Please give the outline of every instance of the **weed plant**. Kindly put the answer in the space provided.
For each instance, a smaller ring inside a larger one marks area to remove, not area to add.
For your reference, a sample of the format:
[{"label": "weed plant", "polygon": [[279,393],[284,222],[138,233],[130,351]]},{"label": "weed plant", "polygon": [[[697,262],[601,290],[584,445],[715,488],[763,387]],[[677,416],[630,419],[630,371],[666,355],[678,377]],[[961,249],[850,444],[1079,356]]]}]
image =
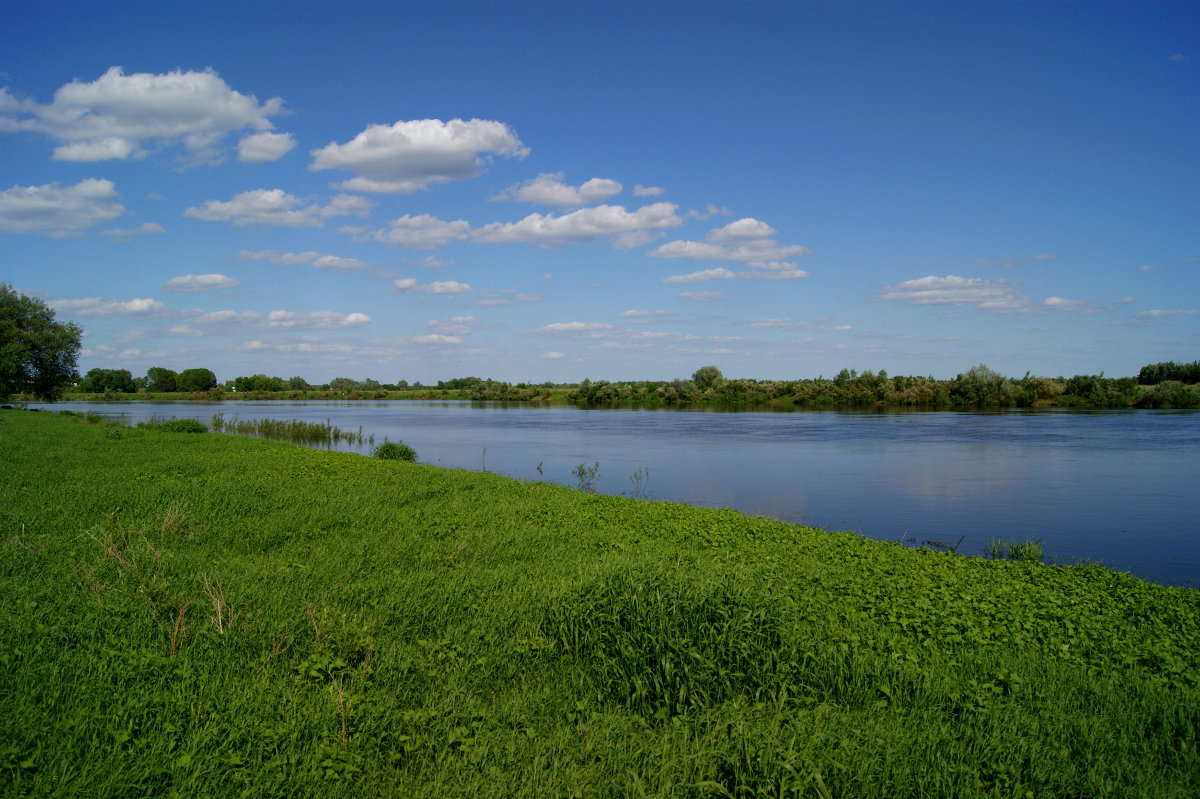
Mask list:
[{"label": "weed plant", "polygon": [[1200,795],[1200,593],[1164,587],[1096,566],[1051,566],[1032,560],[969,558],[715,510],[587,494],[569,488],[232,436],[179,435],[152,428],[124,428],[119,438],[82,418],[0,410],[0,792],[10,796],[480,797],[669,796],[1179,797]]}]

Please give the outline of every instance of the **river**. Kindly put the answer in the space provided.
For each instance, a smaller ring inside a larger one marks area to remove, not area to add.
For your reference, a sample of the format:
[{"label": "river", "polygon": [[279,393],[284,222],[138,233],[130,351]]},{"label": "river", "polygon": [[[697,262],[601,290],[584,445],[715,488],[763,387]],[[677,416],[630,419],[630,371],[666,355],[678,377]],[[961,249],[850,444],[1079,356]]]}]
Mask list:
[{"label": "river", "polygon": [[[401,439],[415,449],[421,462],[451,468],[490,471],[522,479],[576,485],[575,466],[599,464],[596,491],[742,511],[917,546],[929,540],[957,545],[961,554],[980,555],[991,538],[1041,540],[1049,562],[1070,563],[1085,558],[1165,584],[1196,586],[1200,580],[1200,411],[1098,411],[849,413],[598,410],[563,406],[430,401],[272,402],[205,403],[60,403],[42,408],[93,412],[132,423],[153,418],[193,418],[209,424],[213,415],[325,422],[382,441]],[[336,448],[369,454],[371,446],[365,441]]]}]

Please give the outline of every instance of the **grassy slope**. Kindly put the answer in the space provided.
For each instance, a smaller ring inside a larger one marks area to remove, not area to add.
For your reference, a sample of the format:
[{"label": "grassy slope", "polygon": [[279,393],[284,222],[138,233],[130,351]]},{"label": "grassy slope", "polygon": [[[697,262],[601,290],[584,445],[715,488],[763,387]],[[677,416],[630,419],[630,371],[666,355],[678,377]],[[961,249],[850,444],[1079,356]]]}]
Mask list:
[{"label": "grassy slope", "polygon": [[583,494],[566,488],[219,435],[171,434],[18,411],[0,411],[0,790],[14,794],[325,796],[831,795],[836,796],[1188,796],[1200,793],[1200,592],[1156,586],[1099,568],[984,561],[922,551],[720,511]]}]

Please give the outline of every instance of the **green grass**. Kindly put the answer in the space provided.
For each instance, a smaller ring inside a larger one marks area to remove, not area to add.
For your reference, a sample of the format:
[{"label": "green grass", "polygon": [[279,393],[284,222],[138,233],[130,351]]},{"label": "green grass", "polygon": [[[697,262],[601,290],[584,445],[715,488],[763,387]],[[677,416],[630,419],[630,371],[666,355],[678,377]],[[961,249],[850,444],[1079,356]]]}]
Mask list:
[{"label": "green grass", "polygon": [[374,796],[1193,796],[1200,792],[1200,593],[1162,587],[1095,566],[1057,567],[1034,561],[966,558],[713,510],[587,494],[562,487],[232,436],[180,434],[42,413],[0,413],[0,787],[5,795]]}]

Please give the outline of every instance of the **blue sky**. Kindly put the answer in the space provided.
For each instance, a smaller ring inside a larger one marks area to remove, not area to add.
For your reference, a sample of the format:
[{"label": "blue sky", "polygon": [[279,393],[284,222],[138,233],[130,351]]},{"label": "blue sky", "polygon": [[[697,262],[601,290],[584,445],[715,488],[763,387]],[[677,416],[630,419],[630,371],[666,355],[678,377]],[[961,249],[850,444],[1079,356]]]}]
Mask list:
[{"label": "blue sky", "polygon": [[713,363],[729,377],[788,379],[829,376],[844,367],[950,377],[980,362],[1009,375],[1135,374],[1144,363],[1200,358],[1200,4],[1193,2],[914,3],[608,2],[507,3],[44,2],[0,1],[0,281],[46,301],[86,330],[80,368],[210,367],[221,380],[259,372],[323,383],[336,376],[429,382],[469,375],[521,382],[676,378]]}]

